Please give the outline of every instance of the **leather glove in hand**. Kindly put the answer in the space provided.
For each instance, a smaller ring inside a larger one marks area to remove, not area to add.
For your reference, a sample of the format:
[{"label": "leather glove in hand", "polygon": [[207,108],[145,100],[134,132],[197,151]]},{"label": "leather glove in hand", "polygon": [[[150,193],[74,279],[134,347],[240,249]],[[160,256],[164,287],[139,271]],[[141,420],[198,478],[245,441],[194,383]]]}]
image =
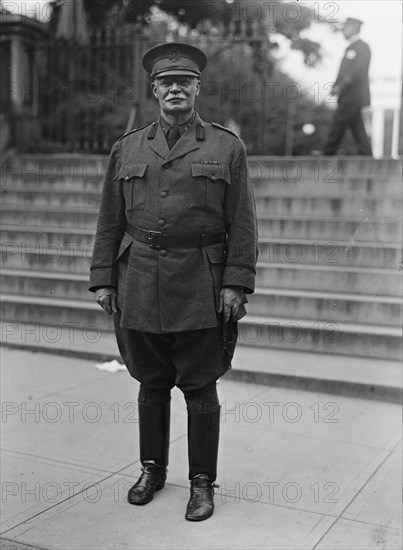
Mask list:
[{"label": "leather glove in hand", "polygon": [[105,287],[95,290],[95,298],[98,304],[110,315],[118,312],[117,303],[117,296],[116,289],[111,287]]},{"label": "leather glove in hand", "polygon": [[244,287],[239,286],[223,287],[220,292],[220,303],[218,312],[220,313],[223,312],[223,318],[224,322],[228,322],[231,315],[235,317],[237,315],[239,306],[240,306],[244,292]]}]

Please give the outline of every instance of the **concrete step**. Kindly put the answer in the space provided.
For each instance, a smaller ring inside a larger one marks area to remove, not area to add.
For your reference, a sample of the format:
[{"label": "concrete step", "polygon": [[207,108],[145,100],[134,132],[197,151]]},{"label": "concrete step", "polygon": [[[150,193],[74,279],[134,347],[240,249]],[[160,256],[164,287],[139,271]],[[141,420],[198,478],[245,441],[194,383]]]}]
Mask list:
[{"label": "concrete step", "polygon": [[330,183],[349,177],[362,177],[370,175],[377,178],[384,177],[398,176],[401,172],[401,160],[393,160],[389,158],[377,159],[373,159],[361,156],[329,157],[319,156],[318,157],[306,156],[289,157],[285,156],[276,156],[248,155],[248,162],[251,167],[251,175],[253,178],[253,171],[259,172],[262,177],[270,177],[274,179],[282,179],[286,181],[294,180],[303,174],[307,174],[315,180]]},{"label": "concrete step", "polygon": [[248,315],[240,325],[239,344],[268,349],[283,349],[340,355],[348,355],[396,360],[401,360],[402,354],[402,332],[400,328],[387,326],[382,326],[352,323],[329,323],[325,320],[318,319],[314,322],[310,319],[300,318],[285,318],[270,316],[254,316]]},{"label": "concrete step", "polygon": [[[240,322],[239,343],[243,345],[301,351],[311,351],[341,355],[349,355],[399,360],[401,356],[401,329],[393,326],[382,326],[357,323],[331,322],[321,319],[292,318],[260,316],[250,315]],[[32,324],[35,335],[43,326],[48,339],[57,338],[58,327],[79,329],[83,334],[90,330],[101,338],[102,334],[113,331],[112,318],[103,312],[95,302],[11,295],[3,295],[1,302],[1,317],[7,333],[11,333],[19,322]]]},{"label": "concrete step", "polygon": [[249,300],[248,311],[251,315],[264,316],[270,311],[270,315],[285,318],[289,316],[291,310],[294,317],[316,320],[320,319],[337,324],[341,322],[396,326],[401,326],[402,320],[402,298],[390,296],[377,296],[365,294],[357,295],[349,293],[344,293],[268,288],[258,288]]},{"label": "concrete step", "polygon": [[57,243],[51,243],[47,245],[39,244],[30,249],[26,248],[24,243],[6,243],[2,245],[1,267],[9,269],[22,269],[29,270],[33,272],[46,270],[52,273],[61,274],[89,274],[93,248],[93,243],[79,245],[73,242],[70,246]]},{"label": "concrete step", "polygon": [[318,196],[311,197],[309,196],[297,196],[279,197],[272,194],[268,191],[265,195],[261,194],[256,194],[256,205],[258,215],[268,215],[273,214],[278,216],[282,215],[286,216],[299,215],[315,215],[319,213],[323,216],[345,216],[370,217],[374,216],[387,217],[397,217],[401,214],[402,208],[402,203],[401,196],[397,195],[386,196],[378,196],[374,198],[355,197],[350,195],[345,195],[342,197],[328,196],[330,197]]},{"label": "concrete step", "polygon": [[[232,369],[225,375],[230,379],[282,387],[303,389],[332,394],[350,395],[361,398],[382,400],[401,403],[401,366],[399,361],[347,356],[338,356],[333,354],[304,352],[293,350],[271,349],[252,346],[237,346],[232,363]],[[60,325],[53,326],[37,324],[0,322],[1,345],[5,346],[54,354],[55,357],[63,355],[86,358],[94,362],[101,362],[116,359],[122,363],[114,334],[110,332],[100,332],[86,329]]]},{"label": "concrete step", "polygon": [[44,206],[46,207],[51,206],[65,208],[86,208],[90,207],[99,208],[101,196],[100,190],[75,190],[68,187],[63,189],[55,189],[51,186],[47,185],[38,189],[31,186],[28,188],[20,188],[12,186],[2,186],[1,193],[1,199],[3,204],[19,206],[30,206],[34,208]]},{"label": "concrete step", "polygon": [[[385,193],[401,193],[401,162],[388,159],[371,159],[360,157],[316,157],[274,157],[248,156],[251,178],[257,191],[268,188],[272,192],[283,192],[289,190],[293,194],[299,190],[309,195],[330,191],[334,193],[337,189],[340,194],[350,191],[354,193],[363,193],[368,197],[372,192]],[[21,155],[7,160],[2,167],[1,182],[23,187],[29,185],[51,185],[56,189],[91,189],[100,190],[106,167],[108,155],[64,155],[56,154],[47,156],[35,155]]]},{"label": "concrete step", "polygon": [[[338,356],[333,354],[304,352],[293,350],[271,349],[252,346],[237,346],[232,363],[232,368],[226,375],[229,379],[268,385],[274,387],[296,388],[337,395],[349,395],[361,398],[381,400],[401,403],[401,365],[399,361],[347,356]],[[116,359],[122,363],[113,333],[93,331],[86,329],[60,325],[53,326],[37,324],[0,322],[0,344],[4,346],[54,354],[56,361],[58,356],[69,356],[86,358],[94,362],[101,362]]]},{"label": "concrete step", "polygon": [[261,178],[256,180],[252,180],[255,192],[255,196],[260,197],[268,196],[283,197],[307,197],[342,198],[348,196],[353,199],[366,198],[370,199],[383,198],[394,196],[402,200],[402,184],[398,175],[391,177],[380,177],[374,178],[364,175],[356,177],[352,177],[346,176],[339,180],[329,183],[319,181],[308,174],[302,174],[300,179],[296,181],[290,180]]},{"label": "concrete step", "polygon": [[45,220],[47,226],[62,228],[68,228],[91,229],[95,230],[98,214],[98,208],[91,207],[87,208],[76,208],[68,207],[62,209],[58,209],[53,206],[42,206],[33,208],[29,206],[23,206],[3,205],[1,209],[2,223],[8,225],[32,226],[39,227],[43,225]]},{"label": "concrete step", "polygon": [[32,271],[13,269],[1,269],[0,274],[2,285],[2,291],[7,294],[11,294],[41,297],[52,297],[60,299],[87,300],[91,300],[92,294],[88,291],[89,281],[89,270],[86,274],[66,273],[43,271]]},{"label": "concrete step", "polygon": [[342,356],[336,356],[332,354],[262,348],[255,346],[237,346],[232,365],[231,375],[238,380],[266,384],[272,386],[296,387],[311,390],[327,391],[334,394],[359,396],[358,390],[362,390],[361,397],[376,399],[385,399],[396,402],[401,403],[402,380],[401,363],[397,361],[368,358]]},{"label": "concrete step", "polygon": [[[290,172],[290,177],[279,175],[275,177],[259,175],[260,171],[250,164],[251,180],[257,195],[268,193],[280,196],[312,196],[316,195],[342,197],[347,194],[356,197],[373,197],[394,195],[401,196],[402,190],[401,177],[399,173],[395,175],[369,175],[365,173],[354,175],[340,175],[335,178],[325,176],[321,179],[315,176],[312,171],[303,171],[299,174]],[[25,176],[3,176],[2,185],[16,189],[26,190],[31,189],[36,192],[40,192],[51,187],[54,192],[64,192],[67,188],[71,192],[101,192],[105,172],[103,168],[95,175],[89,175],[80,172],[74,177],[69,177],[68,174],[57,177],[33,174]]]},{"label": "concrete step", "polygon": [[259,238],[259,260],[263,262],[276,263],[325,265],[358,266],[393,268],[399,269],[401,260],[401,244],[389,242],[367,242],[360,240],[362,233],[357,234],[357,240],[330,240],[326,241],[300,238],[293,239],[275,239],[264,237]]},{"label": "concrete step", "polygon": [[[261,215],[258,219],[260,236],[269,238],[298,239],[296,238],[315,240],[318,236],[322,239],[350,241],[354,243],[358,239],[368,241],[386,241],[395,243],[400,241],[402,229],[400,218],[368,217],[359,218],[355,217],[309,216],[279,216],[273,215],[267,216]],[[1,212],[3,225],[16,225],[24,227],[43,227],[45,219],[47,227],[87,229],[95,231],[98,214],[98,208],[72,208],[56,209],[52,207],[38,207],[33,210],[30,206],[19,207],[4,205]]]},{"label": "concrete step", "polygon": [[4,225],[0,226],[1,241],[3,244],[3,251],[8,247],[11,251],[13,243],[17,249],[38,249],[39,245],[43,247],[51,246],[66,248],[70,250],[80,246],[80,248],[94,244],[95,238],[95,227],[88,229],[83,228],[79,229],[66,227],[62,228],[54,227],[47,227],[46,225],[36,226]]},{"label": "concrete step", "polygon": [[[321,182],[330,183],[349,177],[366,177],[383,178],[399,176],[401,167],[401,160],[381,159],[373,159],[361,156],[327,157],[297,156],[299,157],[249,155],[248,160],[252,177],[256,174],[274,179],[289,181],[297,179],[301,176],[301,172]],[[87,179],[94,179],[105,171],[108,155],[67,154],[21,154],[7,159],[2,168],[2,181],[12,178],[26,182],[33,181],[45,181],[49,183],[54,183],[62,178],[71,181]]]},{"label": "concrete step", "polygon": [[259,262],[257,266],[257,275],[256,284],[260,287],[273,288],[343,292],[368,295],[378,295],[401,296],[403,292],[401,271],[394,269],[390,269],[333,265],[315,265],[294,264]]},{"label": "concrete step", "polygon": [[[21,264],[50,264],[49,269],[53,271],[62,271],[62,267],[66,262],[70,264],[74,262],[78,272],[86,272],[91,258],[94,242],[94,231],[88,230],[63,229],[38,227],[23,228],[9,225],[0,227],[1,237],[0,249],[2,254],[1,262],[3,266],[13,267],[17,268]],[[270,239],[262,237],[259,241],[259,262],[274,263],[313,265],[332,265],[399,269],[401,258],[401,245],[397,243],[368,242],[326,241],[279,239]]]},{"label": "concrete step", "polygon": [[[314,215],[319,212],[323,215],[336,216],[342,215],[351,216],[399,216],[402,208],[402,196],[398,194],[385,195],[385,191],[370,197],[355,195],[351,193],[347,193],[337,196],[333,194],[308,196],[291,190],[289,195],[274,193],[269,188],[264,192],[260,192],[255,195],[258,214],[293,215]],[[39,207],[44,206],[52,206],[64,208],[86,208],[90,207],[99,208],[101,190],[78,190],[69,188],[57,189],[50,185],[44,185],[39,188],[31,186],[22,188],[14,186],[2,186],[1,195],[2,204]]]},{"label": "concrete step", "polygon": [[[401,161],[388,158],[375,159],[361,156],[319,156],[315,157],[309,156],[279,156],[249,155],[248,160],[251,165],[260,167],[264,170],[275,170],[274,175],[282,177],[285,171],[291,171],[295,166],[313,173],[322,171],[324,176],[329,176],[330,171],[335,170],[337,175],[353,174],[357,175],[370,173],[377,176],[398,175],[401,165]],[[18,177],[34,173],[48,178],[53,177],[52,182],[62,174],[70,177],[83,178],[91,169],[95,175],[99,167],[105,169],[108,155],[69,153],[41,154],[19,153],[18,156],[9,157],[3,167],[3,174]]]},{"label": "concrete step", "polygon": [[299,177],[290,179],[278,177],[275,178],[258,176],[254,177],[253,170],[251,179],[256,195],[268,193],[281,196],[309,196],[314,197],[315,195],[340,197],[344,195],[349,195],[357,197],[366,197],[370,198],[382,195],[386,196],[393,195],[397,195],[401,197],[402,191],[401,179],[399,175],[387,176],[375,176],[363,174],[355,176],[351,176],[347,175],[330,181],[320,180],[312,175],[303,172]]},{"label": "concrete step", "polygon": [[[258,287],[254,295],[249,297],[248,312],[253,315],[265,315],[267,311],[276,316],[285,317],[292,311],[295,316],[314,320],[318,318],[325,319],[329,322],[365,322],[369,324],[387,324],[393,326],[401,324],[401,299],[393,296],[363,294],[359,295],[333,292],[322,292],[310,290],[270,289]],[[66,274],[38,272],[27,272],[16,270],[2,270],[2,291],[10,295],[49,298],[79,300],[91,300],[92,296],[88,289],[88,283],[89,275]]]},{"label": "concrete step", "polygon": [[91,330],[108,331],[113,331],[113,318],[106,314],[94,300],[86,300],[59,298],[36,296],[23,296],[8,294],[2,294],[1,299],[1,318],[6,321],[10,321],[14,322],[23,321],[27,323],[39,323],[52,325],[59,324],[66,326],[78,326],[91,328]]},{"label": "concrete step", "polygon": [[402,190],[401,179],[401,161],[379,162],[353,157],[349,160],[318,158],[319,159],[296,157],[292,158],[282,157],[259,157],[249,156],[248,160],[250,177],[257,193],[268,190],[272,193],[284,193],[288,195],[301,192],[308,196],[327,193],[342,194],[346,193],[363,194],[370,197],[372,193],[392,193],[401,194]]},{"label": "concrete step", "polygon": [[[257,288],[281,291],[292,289],[296,291],[316,291],[324,293],[347,293],[363,297],[372,296],[384,296],[397,297],[402,295],[402,285],[401,274],[395,270],[349,268],[348,270],[339,267],[315,266],[287,266],[279,264],[273,264],[259,263],[257,269]],[[0,270],[3,292],[9,294],[40,296],[52,296],[58,298],[89,299],[88,287],[89,275],[88,262],[85,269],[80,273],[73,271],[51,271],[48,264],[45,271],[40,269],[40,265],[35,264],[36,269],[24,269],[24,264],[18,268],[8,268]]]},{"label": "concrete step", "polygon": [[6,182],[25,185],[32,184],[43,184],[47,185],[60,184],[67,186],[70,184],[77,184],[80,186],[99,186],[105,173],[108,155],[86,155],[65,153],[67,154],[43,155],[30,155],[18,154],[18,156],[10,157],[2,164],[1,171],[1,180],[2,184]]},{"label": "concrete step", "polygon": [[260,237],[265,237],[273,239],[281,238],[294,240],[299,238],[314,240],[320,236],[321,240],[327,239],[332,241],[339,240],[354,242],[359,239],[365,241],[385,241],[395,243],[400,243],[402,230],[401,219],[397,218],[363,217],[361,220],[353,217],[299,216],[265,216],[261,215],[258,219]]}]

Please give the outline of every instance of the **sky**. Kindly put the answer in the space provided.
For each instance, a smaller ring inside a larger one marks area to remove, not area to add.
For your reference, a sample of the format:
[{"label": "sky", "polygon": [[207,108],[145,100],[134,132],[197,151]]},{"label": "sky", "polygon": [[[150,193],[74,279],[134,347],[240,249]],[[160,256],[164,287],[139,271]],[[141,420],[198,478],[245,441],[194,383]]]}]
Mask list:
[{"label": "sky", "polygon": [[[395,80],[395,84],[390,84],[397,103],[400,99],[400,82],[402,71],[402,5],[400,0],[376,0],[308,1],[298,0],[299,3],[309,8],[315,12],[319,11],[323,16],[336,21],[342,21],[347,17],[356,17],[363,21],[361,36],[370,46],[372,53],[370,76],[372,81],[378,81],[386,78]],[[285,44],[280,50],[281,67],[306,89],[312,87],[318,91],[322,99],[327,93],[325,85],[335,80],[340,62],[347,44],[340,33],[333,33],[326,24],[314,23],[306,36],[321,43],[324,58],[318,66],[312,69],[305,66],[299,53],[288,49]],[[21,13],[31,17],[35,12],[40,19],[46,19],[48,14],[47,0],[1,0],[2,5],[15,13]],[[250,0],[250,4],[256,4],[264,0]]]}]

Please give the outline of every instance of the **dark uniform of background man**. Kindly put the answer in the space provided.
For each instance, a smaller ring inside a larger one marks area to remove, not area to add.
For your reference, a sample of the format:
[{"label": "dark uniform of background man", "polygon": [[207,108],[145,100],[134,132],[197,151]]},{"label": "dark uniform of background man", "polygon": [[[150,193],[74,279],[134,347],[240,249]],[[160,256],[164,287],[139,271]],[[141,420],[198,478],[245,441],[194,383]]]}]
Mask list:
[{"label": "dark uniform of background man", "polygon": [[326,144],[322,152],[325,155],[335,155],[346,131],[349,127],[354,137],[359,155],[372,156],[371,146],[362,119],[362,107],[370,105],[370,94],[368,73],[371,56],[370,48],[359,36],[362,21],[349,17],[344,23],[342,31],[349,44],[342,60],[339,72],[332,91],[332,95],[338,95],[338,104]]},{"label": "dark uniform of background man", "polygon": [[131,375],[141,382],[138,397],[141,475],[136,484],[129,490],[128,499],[131,504],[147,504],[165,483],[168,458],[170,410],[170,389],[176,385],[184,392],[188,413],[188,452],[191,493],[185,518],[197,522],[211,516],[214,508],[213,498],[216,475],[220,417],[220,408],[215,381],[228,370],[237,334],[237,320],[245,314],[246,294],[254,291],[257,238],[255,206],[252,186],[248,180],[245,149],[240,139],[231,131],[213,123],[204,123],[193,109],[200,87],[199,77],[207,62],[204,52],[190,45],[172,42],[154,47],[144,55],[143,66],[151,74],[153,94],[159,101],[161,116],[152,124],[126,134],[113,146],[105,177],[91,269],[90,290],[96,291],[96,300],[109,313],[113,312],[119,350]]}]

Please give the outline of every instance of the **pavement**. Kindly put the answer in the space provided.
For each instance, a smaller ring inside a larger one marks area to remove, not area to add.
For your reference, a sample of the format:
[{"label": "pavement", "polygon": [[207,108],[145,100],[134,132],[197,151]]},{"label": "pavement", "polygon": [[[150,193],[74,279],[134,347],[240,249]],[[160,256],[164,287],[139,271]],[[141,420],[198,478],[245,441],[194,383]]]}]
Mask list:
[{"label": "pavement", "polygon": [[173,389],[170,463],[167,484],[148,505],[140,507],[126,503],[126,492],[140,474],[136,397],[139,384],[125,372],[110,373],[99,371],[92,360],[1,347],[1,380],[2,396],[1,453],[2,509],[0,546],[2,550],[45,549],[76,550],[165,549],[400,549],[402,545],[401,407],[395,403],[358,397],[245,382],[223,377],[218,384],[221,403],[221,433],[215,515],[205,522],[193,523],[183,519],[188,498],[185,402],[179,390]]}]

